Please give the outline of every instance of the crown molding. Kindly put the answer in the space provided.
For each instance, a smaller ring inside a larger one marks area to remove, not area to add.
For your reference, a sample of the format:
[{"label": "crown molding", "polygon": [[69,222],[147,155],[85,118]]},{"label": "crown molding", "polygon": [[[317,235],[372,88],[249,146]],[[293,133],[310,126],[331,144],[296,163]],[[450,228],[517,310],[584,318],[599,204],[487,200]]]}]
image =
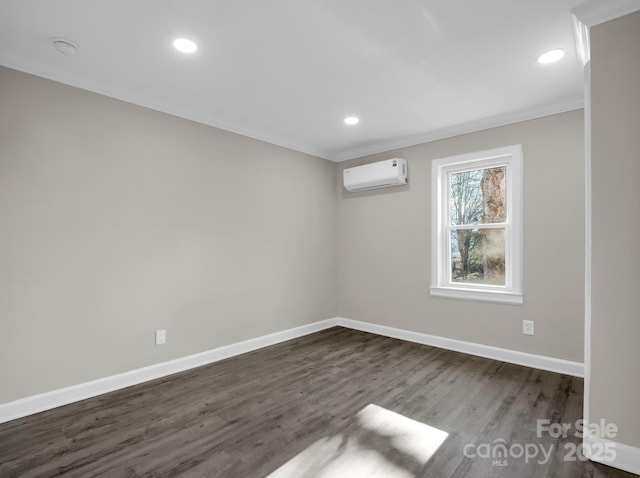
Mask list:
[{"label": "crown molding", "polygon": [[84,79],[71,74],[64,74],[42,66],[14,58],[0,51],[0,65],[29,74],[118,100],[185,119],[278,146],[327,160],[333,160],[333,156],[329,152],[306,145],[292,142],[267,134],[257,130],[240,126],[231,122],[224,121],[211,117],[204,112],[194,111],[167,104],[156,98],[152,98],[122,90],[98,81]]},{"label": "crown molding", "polygon": [[[14,58],[4,52],[0,52],[0,65],[77,88],[164,113],[213,127],[295,151],[335,162],[340,162],[368,155],[442,139],[551,115],[582,108],[584,104],[584,97],[572,98],[559,103],[502,114],[423,133],[335,153],[310,146],[285,140],[250,128],[212,118],[204,112],[193,111],[167,104],[157,99],[131,93],[97,81],[83,79],[71,74],[64,74],[42,66]],[[637,5],[640,9],[640,0],[633,0]]]},{"label": "crown molding", "polygon": [[588,28],[640,10],[640,0],[608,0],[603,2],[602,0],[596,0],[578,6],[571,10],[571,14],[573,15]]},{"label": "crown molding", "polygon": [[579,19],[577,15],[572,12],[572,16],[574,31],[574,38],[576,50],[576,54],[580,65],[585,66],[590,60],[590,40],[589,27]]},{"label": "crown molding", "polygon": [[584,108],[584,97],[582,96],[569,99],[562,102],[494,116],[445,128],[395,140],[380,143],[346,151],[337,155],[335,161],[339,162],[416,145],[497,127],[575,110]]},{"label": "crown molding", "polygon": [[596,1],[592,1],[574,8],[571,11],[574,27],[574,38],[576,46],[576,50],[579,62],[584,66],[590,61],[590,38],[589,29],[594,26],[640,10],[640,0],[609,0],[608,2]]}]

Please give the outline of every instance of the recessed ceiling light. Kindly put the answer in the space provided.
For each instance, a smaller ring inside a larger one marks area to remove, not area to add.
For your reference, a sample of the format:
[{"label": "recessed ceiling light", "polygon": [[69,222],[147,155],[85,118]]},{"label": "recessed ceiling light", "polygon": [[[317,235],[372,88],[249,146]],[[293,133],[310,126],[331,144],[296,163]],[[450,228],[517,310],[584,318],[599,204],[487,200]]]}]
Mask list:
[{"label": "recessed ceiling light", "polygon": [[178,38],[173,41],[173,46],[179,51],[185,53],[194,53],[198,48],[195,42],[191,40],[184,38]]},{"label": "recessed ceiling light", "polygon": [[349,116],[344,119],[344,123],[348,125],[355,125],[359,123],[359,118],[354,116]]},{"label": "recessed ceiling light", "polygon": [[537,61],[542,64],[547,64],[555,62],[561,59],[565,55],[565,51],[561,49],[554,49],[544,53],[538,57]]}]

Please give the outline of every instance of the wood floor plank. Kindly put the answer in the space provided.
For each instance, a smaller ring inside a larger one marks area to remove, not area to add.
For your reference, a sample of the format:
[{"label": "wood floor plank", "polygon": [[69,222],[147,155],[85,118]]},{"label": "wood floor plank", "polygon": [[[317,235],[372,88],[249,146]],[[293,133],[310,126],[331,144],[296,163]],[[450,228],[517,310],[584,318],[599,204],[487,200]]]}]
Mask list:
[{"label": "wood floor plank", "polygon": [[[158,477],[162,476],[263,478],[316,443],[347,438],[393,462],[393,469],[403,469],[412,476],[445,477],[628,477],[636,476],[589,462],[565,461],[566,447],[580,442],[574,434],[559,439],[546,435],[538,436],[536,420],[543,419],[572,424],[581,417],[583,381],[579,379],[342,328],[337,327],[174,375],[0,425],[0,477]],[[447,439],[427,463],[417,463],[414,457],[401,453],[389,439],[358,427],[353,418],[370,403],[448,433]],[[501,439],[508,445],[529,444],[552,448],[551,458],[542,465],[511,457],[501,465],[487,458],[465,456],[466,445],[492,444]]]}]

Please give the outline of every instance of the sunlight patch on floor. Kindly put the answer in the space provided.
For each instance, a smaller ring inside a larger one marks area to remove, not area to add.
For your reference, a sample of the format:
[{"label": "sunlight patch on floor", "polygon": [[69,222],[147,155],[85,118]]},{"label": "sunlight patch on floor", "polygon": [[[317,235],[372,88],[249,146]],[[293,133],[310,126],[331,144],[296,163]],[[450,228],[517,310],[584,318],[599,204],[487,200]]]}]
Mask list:
[{"label": "sunlight patch on floor", "polygon": [[298,478],[303,477],[334,478],[362,476],[377,478],[407,478],[415,476],[415,471],[421,469],[448,437],[448,433],[373,404],[370,404],[358,413],[342,433],[320,439],[297,455],[271,474],[269,478]]}]

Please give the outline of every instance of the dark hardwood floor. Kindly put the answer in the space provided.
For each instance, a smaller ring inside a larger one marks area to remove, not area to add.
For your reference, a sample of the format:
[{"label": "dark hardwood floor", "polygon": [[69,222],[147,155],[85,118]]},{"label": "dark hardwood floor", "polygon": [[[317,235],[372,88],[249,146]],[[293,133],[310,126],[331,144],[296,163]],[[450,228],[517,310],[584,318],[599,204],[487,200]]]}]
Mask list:
[{"label": "dark hardwood floor", "polygon": [[[182,476],[205,477],[264,477],[318,441],[347,434],[357,413],[371,403],[448,433],[448,437],[428,462],[416,464],[396,452],[393,457],[401,468],[405,459],[408,476],[443,477],[629,477],[636,476],[587,461],[565,461],[572,447],[580,443],[571,430],[568,437],[556,439],[547,434],[537,437],[536,420],[547,418],[555,422],[573,424],[582,414],[583,380],[570,377],[337,327],[321,332],[154,381],[0,425],[0,477],[137,477]],[[553,450],[547,463],[509,456],[502,460],[464,456],[482,450],[480,445],[493,446],[500,439],[508,445],[528,445]],[[370,434],[363,444],[384,455],[389,444]]]}]

